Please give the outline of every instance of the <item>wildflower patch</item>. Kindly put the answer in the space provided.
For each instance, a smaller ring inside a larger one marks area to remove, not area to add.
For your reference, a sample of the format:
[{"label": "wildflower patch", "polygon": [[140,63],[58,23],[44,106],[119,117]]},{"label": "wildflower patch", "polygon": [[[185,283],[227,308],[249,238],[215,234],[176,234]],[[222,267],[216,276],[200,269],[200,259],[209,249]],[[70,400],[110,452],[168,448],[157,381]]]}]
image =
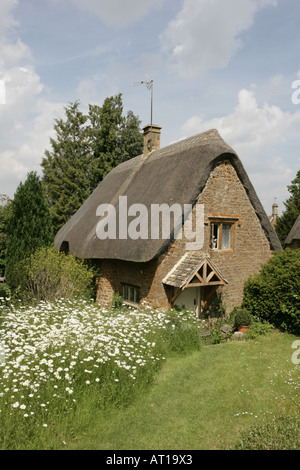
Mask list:
[{"label": "wildflower patch", "polygon": [[[157,343],[157,338],[162,338],[161,333],[170,328],[170,320],[167,314],[144,310],[109,311],[86,301],[59,300],[54,303],[42,302],[35,306],[9,307],[3,304],[0,308],[0,336],[5,339],[5,361],[0,361],[0,441],[9,421],[19,422],[20,427],[24,421],[36,426],[47,428],[61,414],[68,414],[75,410],[79,399],[83,396],[97,396],[97,407],[104,409],[110,406],[118,406],[126,404],[132,397],[137,389],[152,382],[155,373],[164,360],[163,349]],[[188,321],[185,316],[181,323]],[[192,324],[196,321],[193,317]]]}]

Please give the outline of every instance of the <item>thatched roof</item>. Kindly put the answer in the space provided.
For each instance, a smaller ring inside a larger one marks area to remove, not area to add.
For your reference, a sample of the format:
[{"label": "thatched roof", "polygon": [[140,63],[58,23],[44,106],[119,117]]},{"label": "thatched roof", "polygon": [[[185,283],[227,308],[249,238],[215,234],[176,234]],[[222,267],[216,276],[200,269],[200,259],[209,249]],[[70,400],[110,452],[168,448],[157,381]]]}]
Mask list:
[{"label": "thatched roof", "polygon": [[299,214],[288,236],[285,241],[285,244],[288,245],[293,244],[291,243],[295,240],[300,240],[300,214]]},{"label": "thatched roof", "polygon": [[61,229],[55,239],[56,250],[60,250],[63,242],[68,242],[70,252],[80,258],[116,259],[140,262],[146,262],[162,254],[173,240],[157,239],[132,239],[100,240],[96,234],[96,226],[100,219],[96,215],[96,209],[101,204],[111,204],[115,207],[118,221],[118,210],[119,196],[127,196],[128,207],[135,203],[143,204],[150,210],[151,204],[181,204],[194,204],[203,190],[211,172],[217,163],[223,160],[230,160],[236,171],[245,189],[269,241],[271,249],[276,250],[281,248],[279,241],[261,204],[240,160],[232,148],[226,144],[217,131],[213,129],[152,152],[146,158],[142,155],[127,161],[113,169],[103,180],[81,207]]}]

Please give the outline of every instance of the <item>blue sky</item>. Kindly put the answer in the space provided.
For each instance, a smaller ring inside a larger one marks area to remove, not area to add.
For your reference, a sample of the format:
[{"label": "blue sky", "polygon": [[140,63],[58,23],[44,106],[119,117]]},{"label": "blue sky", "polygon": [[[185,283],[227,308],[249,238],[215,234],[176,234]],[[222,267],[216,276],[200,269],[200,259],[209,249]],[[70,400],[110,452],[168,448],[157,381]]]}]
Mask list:
[{"label": "blue sky", "polygon": [[154,83],[153,122],[162,126],[161,146],[212,128],[217,128],[224,140],[237,151],[245,167],[267,213],[271,213],[271,207],[276,197],[281,212],[288,195],[287,187],[300,168],[300,104],[292,103],[292,83],[300,78],[300,4],[298,0],[109,0],[0,0],[0,103],[0,192],[12,197],[20,181],[25,181],[28,171],[35,170],[41,174],[40,164],[53,132],[54,119],[64,116],[64,105],[79,99],[82,111],[87,110],[88,104],[102,104],[104,99],[117,93],[122,93],[125,112],[131,110],[140,117],[143,126],[150,122],[150,93],[144,85],[132,87],[132,83],[152,79]]}]

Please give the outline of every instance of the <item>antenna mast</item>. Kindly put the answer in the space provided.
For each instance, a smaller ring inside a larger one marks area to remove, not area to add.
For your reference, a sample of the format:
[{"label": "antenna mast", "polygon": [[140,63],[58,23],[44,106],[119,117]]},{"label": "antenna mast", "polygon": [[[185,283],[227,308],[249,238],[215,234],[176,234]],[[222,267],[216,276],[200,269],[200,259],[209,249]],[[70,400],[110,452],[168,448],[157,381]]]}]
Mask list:
[{"label": "antenna mast", "polygon": [[147,80],[149,81],[132,82],[132,86],[136,86],[140,85],[145,84],[148,90],[150,90],[151,94],[151,127],[152,129],[153,111],[153,80]]}]

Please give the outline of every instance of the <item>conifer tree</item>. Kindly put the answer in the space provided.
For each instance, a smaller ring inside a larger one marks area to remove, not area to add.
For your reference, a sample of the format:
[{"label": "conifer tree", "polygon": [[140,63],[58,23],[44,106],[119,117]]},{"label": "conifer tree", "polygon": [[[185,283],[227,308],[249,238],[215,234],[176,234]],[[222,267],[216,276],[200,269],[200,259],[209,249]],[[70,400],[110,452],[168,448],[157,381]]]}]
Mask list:
[{"label": "conifer tree", "polygon": [[300,213],[300,169],[297,173],[296,177],[292,180],[291,185],[288,186],[288,190],[291,195],[284,204],[285,205],[285,209],[282,214],[278,219],[275,228],[277,234],[280,241],[283,247],[288,235],[296,220]]},{"label": "conifer tree", "polygon": [[143,138],[139,127],[141,122],[130,110],[124,118],[123,113],[122,94],[118,95],[106,98],[102,106],[90,105],[88,114],[84,115],[79,109],[79,102],[71,103],[65,108],[66,114],[65,119],[56,120],[54,128],[56,132],[56,139],[50,139],[52,150],[46,150],[42,163],[43,173],[43,180],[53,220],[55,234],[62,226],[79,208],[91,193],[111,170],[120,163],[142,153],[143,145]]},{"label": "conifer tree", "polygon": [[44,193],[42,183],[36,172],[30,172],[25,182],[19,184],[11,204],[10,215],[7,227],[6,250],[6,263],[5,276],[8,283],[12,288],[17,287],[18,269],[18,263],[22,260],[29,256],[38,248],[45,246],[50,246],[53,242],[53,229],[51,216],[49,206]]},{"label": "conifer tree", "polygon": [[57,119],[54,128],[56,132],[56,139],[51,138],[50,141],[53,151],[45,150],[45,156],[42,161],[43,173],[43,182],[50,207],[55,232],[71,217],[84,201],[90,193],[90,187],[88,175],[88,170],[92,157],[90,141],[88,129],[86,126],[87,118],[83,113],[79,111],[79,102],[74,102],[65,107],[66,119]]},{"label": "conifer tree", "polygon": [[7,231],[7,227],[10,214],[11,204],[11,200],[5,194],[0,194],[0,277],[3,277],[5,274],[5,259]]}]

